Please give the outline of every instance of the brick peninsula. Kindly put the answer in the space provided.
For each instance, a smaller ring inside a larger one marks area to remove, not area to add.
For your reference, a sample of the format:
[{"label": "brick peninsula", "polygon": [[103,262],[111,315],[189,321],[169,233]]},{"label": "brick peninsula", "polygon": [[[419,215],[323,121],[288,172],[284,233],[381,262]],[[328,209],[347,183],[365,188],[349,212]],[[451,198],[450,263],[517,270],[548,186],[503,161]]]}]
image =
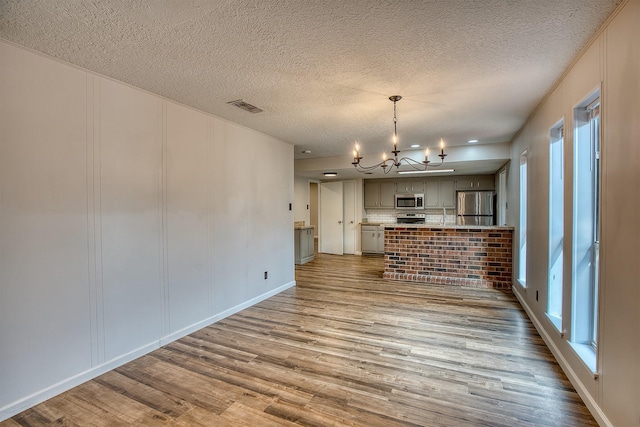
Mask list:
[{"label": "brick peninsula", "polygon": [[513,227],[499,226],[480,226],[462,225],[438,226],[419,224],[385,224],[384,239],[384,278],[388,279],[485,288],[511,289],[512,279],[512,253]]}]

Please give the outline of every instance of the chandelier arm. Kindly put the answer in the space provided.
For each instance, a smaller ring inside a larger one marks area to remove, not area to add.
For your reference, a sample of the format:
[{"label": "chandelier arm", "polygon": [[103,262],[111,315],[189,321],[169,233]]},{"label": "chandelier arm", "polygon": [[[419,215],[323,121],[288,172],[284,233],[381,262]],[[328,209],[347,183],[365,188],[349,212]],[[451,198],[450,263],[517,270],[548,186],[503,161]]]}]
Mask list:
[{"label": "chandelier arm", "polygon": [[411,167],[415,170],[426,170],[429,165],[430,167],[430,163],[424,164],[426,163],[422,162],[406,157],[402,157],[399,162],[400,164],[404,161],[407,165]]},{"label": "chandelier arm", "polygon": [[[442,166],[444,163],[444,156],[440,155],[438,156],[442,158],[441,159],[440,163],[436,164],[429,163],[429,167],[434,167],[436,168]],[[446,157],[446,154],[445,155]]]},{"label": "chandelier arm", "polygon": [[380,162],[376,164],[369,166],[363,166],[358,162],[354,164],[355,168],[359,171],[364,172],[369,172],[379,167],[383,167],[384,170],[385,168],[385,174],[388,173],[387,168],[391,169],[388,164],[389,161],[393,165],[395,160],[391,159],[387,159],[385,160]]},{"label": "chandelier arm", "polygon": [[355,167],[357,171],[362,172],[369,172],[376,169],[378,167],[383,166],[380,164],[376,165],[370,166],[367,167],[364,167],[357,165]]},{"label": "chandelier arm", "polygon": [[432,163],[434,162],[429,161],[426,165],[424,161],[421,162],[407,157],[403,157],[400,161],[401,162],[405,160],[407,165],[413,166],[412,162],[417,165],[420,165],[425,166],[425,169],[430,168],[436,168],[442,166],[444,163],[444,158],[447,154],[443,155],[439,155],[437,156],[441,158],[441,161],[437,164]]}]

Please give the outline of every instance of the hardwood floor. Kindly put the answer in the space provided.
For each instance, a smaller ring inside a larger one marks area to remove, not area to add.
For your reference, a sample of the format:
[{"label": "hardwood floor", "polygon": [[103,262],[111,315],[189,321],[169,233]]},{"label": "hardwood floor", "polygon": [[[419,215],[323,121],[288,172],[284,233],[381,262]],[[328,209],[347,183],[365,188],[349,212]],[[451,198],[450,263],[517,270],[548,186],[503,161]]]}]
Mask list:
[{"label": "hardwood floor", "polygon": [[369,426],[597,426],[595,422],[510,291],[452,287],[381,280],[384,260],[380,257],[337,256],[318,254],[314,262],[296,267],[297,286],[60,395],[1,423],[1,427],[46,425],[91,426],[135,425],[162,426]]}]

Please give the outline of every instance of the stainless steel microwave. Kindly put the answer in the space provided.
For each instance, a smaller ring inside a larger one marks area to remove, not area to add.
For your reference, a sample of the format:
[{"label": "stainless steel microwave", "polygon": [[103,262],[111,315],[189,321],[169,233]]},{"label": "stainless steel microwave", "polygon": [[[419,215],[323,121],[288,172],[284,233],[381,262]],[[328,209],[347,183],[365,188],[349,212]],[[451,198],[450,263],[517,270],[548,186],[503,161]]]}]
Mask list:
[{"label": "stainless steel microwave", "polygon": [[395,194],[395,209],[424,209],[424,194]]}]

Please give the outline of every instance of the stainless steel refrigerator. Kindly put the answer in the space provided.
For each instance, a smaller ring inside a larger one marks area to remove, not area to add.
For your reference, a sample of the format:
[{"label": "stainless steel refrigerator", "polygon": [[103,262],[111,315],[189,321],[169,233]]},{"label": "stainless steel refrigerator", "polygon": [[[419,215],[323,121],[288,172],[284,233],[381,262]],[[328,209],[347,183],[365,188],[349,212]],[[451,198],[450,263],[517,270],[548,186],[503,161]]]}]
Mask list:
[{"label": "stainless steel refrigerator", "polygon": [[494,212],[494,191],[459,191],[457,194],[457,224],[462,225],[495,225]]}]

